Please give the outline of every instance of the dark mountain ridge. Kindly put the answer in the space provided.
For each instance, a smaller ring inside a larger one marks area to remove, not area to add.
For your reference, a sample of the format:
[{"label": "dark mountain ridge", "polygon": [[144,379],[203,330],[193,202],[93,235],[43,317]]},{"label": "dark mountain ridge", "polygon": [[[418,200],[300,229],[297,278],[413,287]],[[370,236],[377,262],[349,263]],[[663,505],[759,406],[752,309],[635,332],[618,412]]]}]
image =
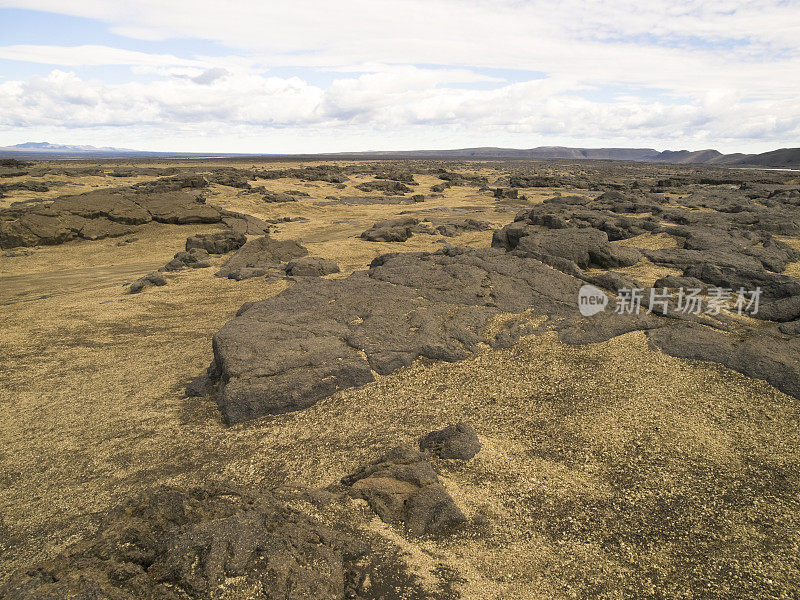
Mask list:
[{"label": "dark mountain ridge", "polygon": [[704,164],[737,167],[782,168],[800,168],[800,148],[785,148],[758,154],[723,154],[713,149],[696,150],[660,151],[650,148],[575,148],[559,146],[543,146],[527,149],[485,147],[439,150],[383,151],[349,152],[312,154],[283,154],[162,152],[144,151],[119,148],[53,144],[46,142],[27,142],[12,146],[0,147],[0,157],[40,159],[127,158],[159,157],[163,158],[260,156],[277,158],[330,159],[339,157],[350,159],[414,158],[439,159],[523,159],[544,160],[551,159],[574,160],[609,160],[685,164]]}]

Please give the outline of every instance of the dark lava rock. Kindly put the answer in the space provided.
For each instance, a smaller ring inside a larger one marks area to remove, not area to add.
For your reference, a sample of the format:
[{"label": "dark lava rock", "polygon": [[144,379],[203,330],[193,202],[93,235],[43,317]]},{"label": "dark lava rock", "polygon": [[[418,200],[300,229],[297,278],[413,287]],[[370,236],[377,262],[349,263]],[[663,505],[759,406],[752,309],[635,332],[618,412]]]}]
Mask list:
[{"label": "dark lava rock", "polygon": [[411,197],[413,201],[417,203],[424,202],[425,200],[425,195],[421,194],[416,194]]},{"label": "dark lava rock", "polygon": [[518,188],[496,188],[493,192],[494,197],[500,199],[518,199],[519,197]]},{"label": "dark lava rock", "polygon": [[447,237],[452,237],[463,233],[477,231],[487,231],[493,228],[488,222],[471,218],[460,220],[456,219],[440,220],[435,221],[435,228],[438,233]]},{"label": "dark lava rock", "polygon": [[800,318],[800,295],[796,295],[789,297],[770,301],[762,302],[761,303],[757,312],[751,315],[755,318],[772,321],[781,322],[785,322],[794,321]]},{"label": "dark lava rock", "polygon": [[220,210],[222,223],[231,229],[235,234],[254,235],[264,235],[268,233],[270,229],[270,223],[267,221],[248,214],[224,210]]},{"label": "dark lava rock", "polygon": [[194,189],[202,189],[208,187],[209,183],[204,176],[197,174],[180,174],[172,176],[159,178],[153,181],[142,182],[131,186],[131,189],[146,192],[157,192],[178,191],[185,188]]},{"label": "dark lava rock", "polygon": [[181,224],[216,223],[220,222],[221,215],[219,210],[200,201],[194,196],[186,192],[181,191],[152,194],[141,194],[136,197],[136,202],[152,215],[153,220],[164,223]]},{"label": "dark lava rock", "polygon": [[217,184],[242,189],[250,189],[251,185],[248,180],[254,178],[254,174],[248,171],[233,169],[218,169],[209,176],[209,182]]},{"label": "dark lava rock", "polygon": [[49,191],[51,183],[49,185],[46,183],[38,181],[33,181],[29,180],[25,181],[6,184],[0,184],[0,194],[10,191],[27,191],[41,193]]},{"label": "dark lava rock", "polygon": [[800,320],[790,322],[786,323],[781,323],[778,328],[781,333],[794,336],[800,335]]},{"label": "dark lava rock", "polygon": [[233,231],[227,231],[218,233],[198,234],[187,238],[186,245],[186,251],[190,251],[193,249],[202,249],[211,254],[224,254],[238,249],[247,242],[247,238],[244,234]]},{"label": "dark lava rock", "polygon": [[163,286],[167,284],[166,278],[162,274],[157,271],[154,271],[140,278],[132,283],[129,287],[129,293],[138,293],[147,287],[156,286]]},{"label": "dark lava rock", "polygon": [[[76,544],[54,559],[14,573],[0,592],[5,600],[61,599],[158,600],[244,598],[337,600],[369,597],[368,588],[386,588],[385,573],[393,571],[396,577],[405,571],[400,559],[379,559],[370,546],[341,525],[328,526],[288,505],[268,492],[243,491],[234,487],[210,486],[184,491],[167,488],[128,501],[102,517],[97,534]],[[407,590],[413,598],[422,598],[412,583]]]},{"label": "dark lava rock", "polygon": [[173,258],[165,265],[158,270],[163,271],[178,271],[187,268],[207,268],[211,266],[209,253],[205,249],[199,248],[193,248],[190,250],[176,253]]},{"label": "dark lava rock", "polygon": [[[343,279],[299,278],[291,288],[272,298],[246,306],[214,336],[214,355],[220,382],[217,401],[227,422],[233,423],[268,414],[302,409],[339,390],[373,381],[373,370],[384,375],[411,364],[418,356],[447,361],[460,360],[479,352],[483,344],[494,342],[482,335],[488,319],[500,313],[521,313],[532,307],[543,314],[579,317],[576,300],[582,281],[549,268],[538,260],[510,255],[495,249],[474,250],[452,247],[432,254],[414,253],[388,255],[375,260],[369,271],[354,273]],[[647,319],[624,319],[629,325],[610,325],[617,320],[610,314],[607,320],[597,322],[592,331],[572,332],[576,339],[604,340],[622,330],[642,329]],[[303,325],[313,321],[314,329]]]},{"label": "dark lava rock", "polygon": [[[245,306],[214,338],[214,371],[217,384],[217,400],[226,421],[231,423],[268,414],[301,409],[336,391],[372,381],[375,373],[386,374],[411,364],[418,357],[451,361],[462,360],[487,346],[510,346],[525,330],[522,314],[530,310],[550,318],[537,332],[556,329],[562,342],[576,344],[598,342],[632,331],[645,331],[654,347],[676,356],[715,361],[753,377],[762,378],[788,394],[800,395],[797,339],[789,325],[764,324],[762,328],[714,315],[656,314],[625,315],[609,310],[584,319],[577,312],[577,291],[586,282],[614,291],[637,284],[618,272],[584,273],[585,268],[615,269],[633,265],[644,255],[654,263],[683,270],[681,277],[660,279],[659,287],[721,287],[763,291],[761,319],[796,322],[800,281],[780,274],[787,263],[800,259],[798,252],[771,236],[778,231],[793,231],[798,221],[794,199],[767,198],[772,189],[717,193],[696,190],[680,201],[690,208],[670,206],[666,199],[615,183],[603,183],[604,194],[596,198],[579,195],[553,197],[517,215],[514,222],[495,232],[491,249],[477,250],[450,247],[435,253],[392,254],[378,257],[367,270],[336,280],[305,278],[275,297]],[[432,224],[407,217],[374,224],[361,238],[378,241],[403,241],[416,232],[430,232]],[[679,247],[654,250],[613,244],[649,233],[672,235]],[[517,315],[499,330],[488,335],[486,325],[490,318],[505,313]],[[449,185],[465,185],[472,181],[446,171],[433,171]],[[508,179],[510,185],[529,186],[540,182]]]},{"label": "dark lava rock", "polygon": [[144,224],[153,220],[152,214],[138,202],[139,196],[122,191],[108,190],[99,190],[75,196],[66,196],[58,198],[54,201],[50,208],[53,213],[68,213],[90,219],[95,219],[101,217],[116,222],[134,225]]},{"label": "dark lava rock", "polygon": [[361,234],[361,238],[368,241],[393,242],[404,242],[414,233],[419,231],[419,220],[411,217],[401,217],[377,222]]},{"label": "dark lava rock", "polygon": [[242,246],[222,265],[220,270],[215,275],[219,277],[227,277],[235,279],[241,279],[263,275],[273,269],[278,268],[280,264],[294,258],[302,257],[308,255],[308,250],[294,240],[276,240],[267,236],[249,241]]},{"label": "dark lava rock", "polygon": [[228,274],[228,278],[237,281],[258,277],[263,277],[271,274],[276,277],[283,274],[277,267],[270,267],[262,266],[260,267],[242,267],[234,270]]},{"label": "dark lava rock", "polygon": [[57,198],[48,206],[33,206],[19,214],[5,212],[0,215],[0,248],[46,244],[58,244],[75,239],[86,239],[91,240],[126,235],[135,231],[135,226],[154,221],[179,224],[202,223],[219,223],[222,217],[218,210],[199,201],[191,194],[180,191],[157,193],[131,191],[130,189],[110,189]]},{"label": "dark lava rock", "polygon": [[677,289],[682,288],[685,290],[698,289],[706,290],[707,286],[704,282],[694,277],[674,276],[671,275],[660,278],[654,282],[653,287],[656,288],[660,288]]},{"label": "dark lava rock", "polygon": [[[450,247],[433,253],[397,253],[376,258],[368,271],[358,271],[342,279],[299,278],[291,288],[265,301],[248,304],[214,336],[214,371],[218,381],[217,402],[228,424],[266,415],[302,409],[339,390],[368,383],[374,379],[373,371],[384,375],[411,364],[417,357],[456,362],[480,352],[485,346],[510,345],[523,328],[513,318],[490,337],[485,331],[488,320],[501,313],[521,314],[531,309],[551,318],[550,325],[566,343],[577,344],[598,342],[632,331],[643,330],[654,336],[663,329],[676,330],[657,346],[679,357],[689,348],[693,357],[716,361],[747,374],[765,379],[788,394],[800,394],[800,388],[793,383],[800,375],[800,366],[791,357],[798,355],[794,341],[741,325],[736,331],[738,354],[720,351],[719,347],[693,344],[693,330],[676,328],[678,323],[699,319],[674,313],[666,317],[655,314],[626,315],[608,311],[584,319],[577,310],[577,292],[585,281],[550,267],[525,253]],[[720,328],[734,326],[703,316],[702,323]],[[705,327],[716,335],[731,335]]]},{"label": "dark lava rock", "polygon": [[519,225],[515,223],[495,232],[492,242],[493,247],[502,247],[536,257],[554,256],[574,262],[580,268],[596,267],[603,268],[613,268],[630,266],[641,260],[641,253],[634,248],[611,245],[606,232],[591,228],[558,228],[552,229],[537,225]]},{"label": "dark lava rock", "polygon": [[509,177],[509,186],[517,188],[552,187],[560,186],[561,181],[557,178],[548,176],[536,175],[528,176],[514,175]]},{"label": "dark lava rock", "polygon": [[428,461],[426,455],[408,446],[398,446],[375,461],[364,466],[354,473],[343,478],[342,484],[349,487],[351,496],[366,500],[375,513],[386,523],[402,526],[410,536],[440,533],[466,522],[466,517],[441,484],[436,473]]},{"label": "dark lava rock", "polygon": [[0,160],[0,168],[24,168],[31,167],[34,163],[19,160],[12,158],[4,158]]},{"label": "dark lava rock", "polygon": [[[638,282],[620,273],[613,271],[607,271],[602,273],[584,278],[584,280],[596,286],[610,291],[616,294],[619,290],[626,289],[632,289],[642,287]],[[659,287],[657,284],[652,287]],[[565,269],[558,269],[563,271]]]},{"label": "dark lava rock", "polygon": [[450,459],[470,460],[481,450],[481,444],[476,433],[472,427],[462,421],[436,431],[430,432],[419,441],[420,450],[427,451],[441,458]]},{"label": "dark lava rock", "polygon": [[316,166],[279,170],[263,171],[259,171],[255,173],[258,178],[272,180],[282,178],[294,178],[306,181],[322,181],[335,184],[342,184],[350,179],[342,173],[343,168],[336,165],[318,165]]},{"label": "dark lava rock", "polygon": [[286,274],[290,276],[322,276],[340,272],[338,265],[331,260],[320,257],[305,257],[303,258],[295,259],[288,262],[286,266]]},{"label": "dark lava rock", "polygon": [[449,186],[445,184],[435,184],[429,189],[434,193],[443,193],[446,189]]},{"label": "dark lava rock", "polygon": [[448,186],[484,186],[488,184],[488,180],[484,176],[466,173],[451,172],[444,169],[438,169],[435,173],[438,178],[446,182]]},{"label": "dark lava rock", "polygon": [[297,202],[297,197],[293,195],[283,192],[270,191],[263,196],[263,201],[269,203]]},{"label": "dark lava rock", "polygon": [[684,276],[698,279],[713,286],[731,289],[735,291],[741,288],[750,291],[760,288],[764,298],[788,298],[792,296],[800,296],[800,281],[791,277],[768,272],[759,266],[751,268],[739,268],[728,266],[721,266],[707,262],[699,262],[684,269]]},{"label": "dark lava rock", "polygon": [[680,322],[670,327],[647,332],[649,339],[655,347],[672,356],[718,362],[750,377],[765,380],[785,393],[800,399],[800,366],[797,359],[800,354],[800,337],[795,336],[788,339],[773,329],[752,329],[744,335],[736,335],[693,323]]},{"label": "dark lava rock", "polygon": [[376,180],[359,184],[355,186],[358,189],[365,192],[372,192],[379,191],[388,194],[403,194],[412,190],[402,182],[390,180]]}]

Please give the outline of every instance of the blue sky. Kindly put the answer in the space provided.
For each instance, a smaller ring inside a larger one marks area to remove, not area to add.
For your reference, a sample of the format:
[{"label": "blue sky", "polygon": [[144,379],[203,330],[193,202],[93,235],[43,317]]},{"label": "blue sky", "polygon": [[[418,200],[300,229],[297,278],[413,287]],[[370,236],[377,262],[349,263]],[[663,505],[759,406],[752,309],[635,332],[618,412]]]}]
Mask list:
[{"label": "blue sky", "polygon": [[233,3],[199,0],[109,2],[104,0],[0,0],[0,145],[34,141],[163,150],[213,152],[319,152],[343,150],[442,148],[477,146],[531,147],[540,145],[625,146],[755,152],[800,144],[800,1],[676,0],[662,1],[561,0],[556,11],[547,1],[415,0],[346,1],[335,4],[306,0],[285,3],[243,0]]}]

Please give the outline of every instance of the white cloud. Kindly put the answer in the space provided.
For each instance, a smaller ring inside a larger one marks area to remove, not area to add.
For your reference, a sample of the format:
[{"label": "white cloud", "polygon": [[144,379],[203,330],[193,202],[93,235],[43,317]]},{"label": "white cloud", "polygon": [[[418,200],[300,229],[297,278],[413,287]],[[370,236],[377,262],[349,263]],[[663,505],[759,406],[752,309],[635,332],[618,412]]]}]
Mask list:
[{"label": "white cloud", "polygon": [[[412,131],[441,130],[460,137],[463,146],[476,139],[525,139],[535,146],[542,136],[573,140],[573,145],[583,145],[583,140],[661,140],[666,146],[691,142],[702,147],[710,142],[797,139],[800,134],[800,117],[792,101],[742,102],[733,97],[710,96],[697,103],[668,104],[632,97],[614,102],[596,102],[567,92],[568,83],[545,80],[511,84],[490,91],[432,86],[437,70],[399,68],[389,71],[336,80],[326,89],[310,85],[298,78],[280,78],[241,72],[208,79],[202,86],[188,78],[170,78],[151,83],[104,84],[97,81],[84,81],[73,73],[56,70],[46,77],[33,77],[24,82],[0,83],[0,132],[40,127],[93,128],[137,128],[196,135],[234,136],[244,128],[250,137],[281,129],[315,131],[316,139],[337,140],[345,132],[362,131],[361,147],[398,148],[397,141]],[[242,151],[291,151],[287,149],[250,147]],[[427,145],[425,140],[417,140],[413,148]],[[292,148],[311,152],[319,147]]]},{"label": "white cloud", "polygon": [[41,45],[12,45],[0,47],[0,59],[29,62],[52,65],[72,66],[131,65],[153,67],[174,66],[178,65],[187,66],[199,66],[203,64],[196,60],[184,59],[169,55],[156,54],[120,49],[99,45],[85,45],[68,47]]},{"label": "white cloud", "polygon": [[[134,0],[124,3],[95,0],[0,0],[0,5],[43,10],[103,20],[118,34],[143,40],[190,38],[216,42],[231,50],[231,57],[180,57],[88,45],[71,48],[43,46],[0,46],[0,57],[71,67],[106,64],[131,66],[134,72],[158,76],[156,82],[115,84],[84,81],[65,71],[0,84],[0,127],[8,132],[20,127],[126,127],[135,136],[150,128],[177,132],[173,140],[212,135],[231,144],[248,128],[246,136],[268,136],[285,127],[312,150],[330,140],[355,140],[363,148],[396,148],[395,140],[407,140],[415,147],[430,145],[427,140],[455,141],[459,145],[477,145],[480,139],[497,146],[509,139],[528,146],[559,140],[585,146],[588,140],[642,143],[645,139],[665,145],[717,145],[746,150],[756,144],[797,144],[800,115],[800,3],[774,0],[563,0],[556,6],[543,0],[370,0],[350,0],[333,5],[311,0],[284,3],[249,0],[227,3],[208,0]],[[272,77],[268,67],[311,67],[320,71],[350,73],[329,83],[313,85],[299,77]],[[503,81],[508,70],[537,71],[544,76],[533,81]]]}]

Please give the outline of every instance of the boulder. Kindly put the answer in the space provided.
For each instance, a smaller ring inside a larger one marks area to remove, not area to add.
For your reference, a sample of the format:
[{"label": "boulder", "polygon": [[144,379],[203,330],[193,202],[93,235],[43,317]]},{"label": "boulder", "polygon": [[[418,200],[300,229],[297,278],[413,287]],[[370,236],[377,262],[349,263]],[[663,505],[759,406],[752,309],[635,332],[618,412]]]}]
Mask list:
[{"label": "boulder", "polygon": [[420,221],[412,217],[402,217],[377,222],[361,234],[361,238],[368,241],[393,242],[404,242],[415,232],[420,231],[418,226]]},{"label": "boulder", "polygon": [[200,201],[194,196],[183,191],[168,192],[137,195],[136,202],[150,214],[153,220],[164,223],[179,224],[214,223],[220,222],[221,216],[219,210]]},{"label": "boulder", "polygon": [[[453,248],[434,253],[395,254],[376,259],[370,269],[339,279],[299,277],[293,286],[275,297],[243,307],[237,317],[225,325],[214,337],[214,360],[221,385],[216,398],[226,422],[234,423],[260,416],[305,408],[338,390],[373,381],[373,370],[384,375],[411,364],[418,356],[439,360],[455,361],[471,356],[492,340],[482,337],[487,320],[502,312],[522,312],[534,306],[545,314],[571,314],[577,318],[576,298],[581,281],[554,270],[536,260],[512,256],[498,250],[470,250]],[[313,321],[314,329],[303,325]]]},{"label": "boulder", "polygon": [[263,201],[269,203],[297,202],[297,197],[293,195],[283,192],[270,191],[266,193],[263,197]]},{"label": "boulder", "polygon": [[263,277],[271,273],[276,276],[278,276],[283,273],[276,267],[272,267],[272,268],[264,266],[258,267],[240,267],[235,269],[228,273],[227,278],[237,281],[259,277]]},{"label": "boulder", "polygon": [[358,189],[365,192],[372,192],[379,191],[388,194],[404,194],[411,191],[411,188],[401,182],[392,180],[375,180],[359,184],[355,186]]},{"label": "boulder", "polygon": [[429,452],[439,458],[450,459],[470,460],[481,450],[481,444],[476,433],[472,427],[462,421],[439,430],[428,433],[419,442],[420,450]]},{"label": "boulder", "polygon": [[199,248],[193,248],[190,250],[176,253],[171,261],[159,269],[161,271],[178,271],[187,268],[207,268],[211,266],[209,253],[205,249]]},{"label": "boulder", "polygon": [[247,238],[245,234],[234,231],[227,231],[218,233],[198,234],[187,238],[185,247],[187,252],[195,249],[202,249],[211,254],[224,254],[238,249],[247,242]]},{"label": "boulder", "polygon": [[162,274],[157,271],[154,271],[140,278],[132,283],[129,287],[129,293],[134,294],[140,292],[148,287],[155,286],[163,286],[167,284],[166,278]]},{"label": "boulder", "polygon": [[454,219],[438,220],[434,222],[435,229],[438,233],[446,237],[452,237],[466,232],[485,231],[492,229],[492,226],[486,221],[470,218],[464,219]]},{"label": "boulder", "polygon": [[255,177],[253,173],[247,171],[235,169],[218,169],[209,176],[209,181],[216,184],[241,189],[250,189],[251,185],[248,180]]},{"label": "boulder", "polygon": [[493,192],[494,197],[498,199],[518,199],[519,197],[518,188],[495,188]]},{"label": "boulder", "polygon": [[419,536],[440,533],[467,522],[466,517],[441,484],[436,473],[424,455],[408,446],[398,446],[376,460],[362,467],[354,473],[341,479],[342,484],[349,487],[351,496],[366,500],[369,505],[384,522],[403,527],[410,536]]},{"label": "boulder", "polygon": [[[229,277],[243,269],[256,269],[263,270],[262,276],[272,269],[278,268],[280,264],[292,259],[308,255],[308,250],[297,242],[293,240],[277,240],[268,236],[264,236],[245,243],[225,262],[216,274],[217,277]],[[252,270],[248,276],[254,276]]]},{"label": "boulder", "polygon": [[117,600],[154,599],[208,600],[214,598],[305,598],[319,600],[340,600],[366,596],[369,585],[385,587],[387,574],[402,575],[404,568],[400,561],[388,564],[371,551],[371,547],[341,525],[329,526],[290,506],[267,491],[251,491],[222,485],[186,490],[163,488],[126,501],[101,517],[98,530],[54,558],[15,572],[0,590],[0,596],[7,600],[104,598]]},{"label": "boulder", "polygon": [[220,211],[222,223],[229,228],[236,234],[251,235],[264,235],[268,233],[270,228],[270,222],[244,213],[240,213],[221,209]]},{"label": "boulder", "polygon": [[525,225],[520,228],[505,227],[502,232],[495,232],[492,243],[494,247],[505,247],[527,255],[536,257],[553,256],[572,261],[581,269],[592,267],[599,268],[614,268],[630,266],[641,260],[641,253],[634,248],[613,245],[609,243],[608,236],[605,232],[592,228],[563,228],[551,229],[537,225]]},{"label": "boulder", "polygon": [[760,303],[758,311],[751,315],[755,318],[772,321],[781,322],[785,322],[794,321],[800,318],[800,295],[796,295],[788,297]]},{"label": "boulder", "polygon": [[309,276],[322,276],[340,272],[338,265],[331,260],[320,257],[306,257],[295,259],[288,262],[286,266],[286,274],[290,276],[298,276],[302,277]]}]

